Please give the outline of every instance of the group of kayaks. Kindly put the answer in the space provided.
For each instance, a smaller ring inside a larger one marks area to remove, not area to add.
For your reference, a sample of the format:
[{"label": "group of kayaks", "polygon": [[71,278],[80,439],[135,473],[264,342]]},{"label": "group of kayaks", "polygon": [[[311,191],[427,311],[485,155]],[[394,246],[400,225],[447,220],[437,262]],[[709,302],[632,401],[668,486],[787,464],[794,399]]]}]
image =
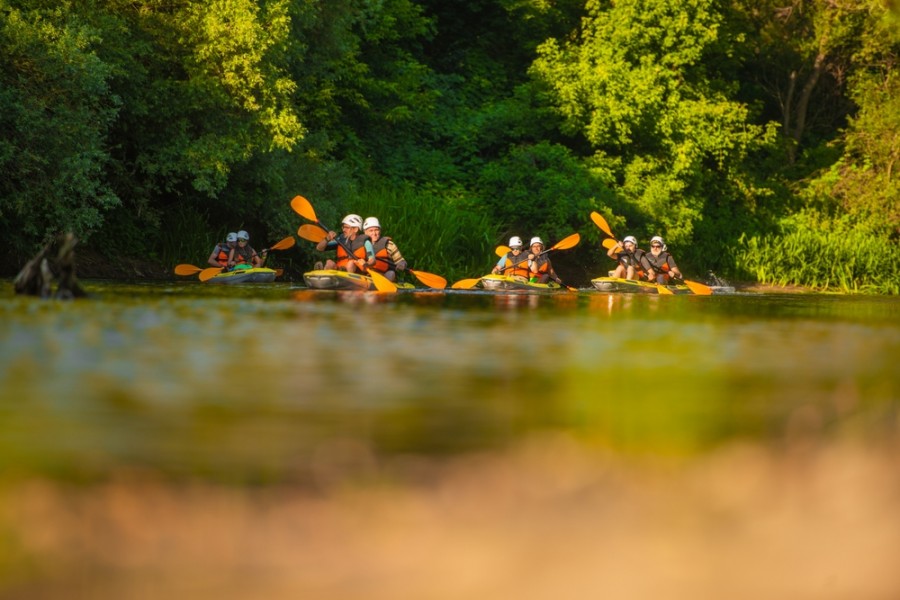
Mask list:
[{"label": "group of kayaks", "polygon": [[[669,285],[663,286],[649,282],[607,277],[599,277],[591,281],[593,288],[602,292],[654,294],[721,294],[734,293],[734,288],[729,286],[708,286],[697,284],[701,288],[693,289],[685,284]],[[337,270],[320,270],[305,272],[303,276],[305,284],[311,289],[349,291],[373,291],[377,290],[372,278],[365,275]],[[577,291],[573,288],[567,287],[554,282],[540,283],[527,281],[517,277],[493,274],[489,274],[477,279],[476,283],[464,288],[496,292],[524,292],[537,293],[544,292]],[[396,283],[399,289],[418,289],[410,283]],[[662,286],[666,291],[660,291]]]},{"label": "group of kayaks", "polygon": [[[363,274],[331,269],[316,269],[302,274],[308,288],[320,290],[355,291],[396,291],[406,289],[416,289],[412,283],[390,281],[379,273]],[[696,282],[686,281],[672,285],[610,277],[599,277],[591,280],[593,288],[602,292],[678,295],[685,294],[709,295],[716,293],[733,293],[735,288],[728,286],[708,286]],[[518,276],[507,275],[500,273],[455,282],[451,287],[460,290],[479,289],[494,292],[543,292],[576,291],[576,289],[553,281],[541,283]],[[181,275],[200,273],[200,280],[208,283],[223,284],[270,283],[280,274],[280,270],[261,267],[226,270],[219,268],[202,269],[191,265],[184,264],[176,266],[175,273]],[[328,230],[320,221],[309,201],[298,195],[290,202],[293,210],[316,225],[302,225],[297,234],[304,239],[317,239]],[[416,278],[430,288],[444,289],[447,281],[438,275],[408,269]],[[547,250],[566,249],[578,244],[579,235],[573,234]],[[595,211],[590,217],[607,236],[613,237],[605,220]],[[293,246],[293,238],[286,238],[270,249],[281,249]],[[311,236],[304,229],[315,228],[319,236]]]}]

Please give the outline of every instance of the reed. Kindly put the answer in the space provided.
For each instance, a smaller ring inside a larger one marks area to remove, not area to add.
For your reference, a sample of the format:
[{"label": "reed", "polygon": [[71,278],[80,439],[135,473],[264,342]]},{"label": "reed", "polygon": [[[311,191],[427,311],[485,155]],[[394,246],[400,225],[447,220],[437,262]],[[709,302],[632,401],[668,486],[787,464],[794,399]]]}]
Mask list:
[{"label": "reed", "polygon": [[166,265],[188,262],[200,265],[205,264],[210,253],[217,242],[224,240],[227,231],[216,232],[211,231],[206,216],[193,207],[183,206],[168,215],[161,226],[158,241],[159,257],[162,263]]},{"label": "reed", "polygon": [[854,293],[900,294],[900,275],[897,270],[900,263],[900,247],[886,235],[879,235],[869,230],[821,220],[807,214],[788,222],[780,234],[764,236],[742,237],[737,255],[738,263],[749,274],[762,283],[778,285],[801,285],[817,289]]}]

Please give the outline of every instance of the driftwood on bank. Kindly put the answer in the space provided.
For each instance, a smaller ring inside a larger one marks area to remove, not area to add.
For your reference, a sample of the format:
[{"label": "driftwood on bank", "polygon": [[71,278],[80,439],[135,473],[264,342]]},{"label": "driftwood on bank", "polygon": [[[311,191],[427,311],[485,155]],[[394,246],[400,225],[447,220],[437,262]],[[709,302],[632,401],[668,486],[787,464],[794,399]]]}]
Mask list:
[{"label": "driftwood on bank", "polygon": [[[78,241],[72,232],[60,235],[48,244],[24,266],[14,280],[15,293],[50,298],[69,299],[87,296],[77,281],[74,249]],[[52,286],[57,283],[55,291]]]}]

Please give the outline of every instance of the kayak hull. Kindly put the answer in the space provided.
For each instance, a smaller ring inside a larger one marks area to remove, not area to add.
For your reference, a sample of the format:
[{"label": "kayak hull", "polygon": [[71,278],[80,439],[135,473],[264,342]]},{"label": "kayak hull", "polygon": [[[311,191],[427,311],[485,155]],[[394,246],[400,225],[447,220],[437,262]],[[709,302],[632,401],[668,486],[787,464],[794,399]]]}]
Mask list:
[{"label": "kayak hull", "polygon": [[560,285],[554,282],[549,282],[545,284],[525,281],[523,278],[511,276],[490,274],[482,277],[479,282],[482,288],[489,291],[557,291],[563,289]]},{"label": "kayak hull", "polygon": [[[365,275],[338,270],[321,269],[304,273],[303,277],[306,284],[310,289],[357,291],[373,291],[377,289],[371,278]],[[413,285],[405,282],[396,284],[399,289],[414,289]]]},{"label": "kayak hull", "polygon": [[252,268],[250,269],[237,269],[232,271],[220,273],[206,281],[206,283],[223,284],[265,283],[269,283],[273,282],[276,276],[275,270],[266,268]]},{"label": "kayak hull", "polygon": [[[650,282],[609,277],[599,277],[591,280],[593,287],[602,292],[629,293],[659,294],[659,285]],[[667,285],[666,288],[674,294],[692,294],[691,290],[685,285]]]}]

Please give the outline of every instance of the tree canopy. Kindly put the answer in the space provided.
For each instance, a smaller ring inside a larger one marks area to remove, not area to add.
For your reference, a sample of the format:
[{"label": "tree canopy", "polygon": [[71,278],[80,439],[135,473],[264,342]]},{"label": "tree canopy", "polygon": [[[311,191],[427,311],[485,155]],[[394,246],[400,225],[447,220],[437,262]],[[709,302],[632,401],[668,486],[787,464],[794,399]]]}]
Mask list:
[{"label": "tree canopy", "polygon": [[[324,219],[336,224],[342,214],[376,206],[386,226],[393,216],[405,235],[423,240],[455,219],[464,260],[453,260],[450,269],[472,269],[506,235],[561,237],[578,229],[588,242],[572,254],[573,269],[588,275],[608,266],[589,212],[602,211],[619,235],[662,236],[688,269],[773,281],[896,292],[900,230],[897,175],[900,138],[897,61],[900,44],[900,16],[883,0],[561,0],[553,3],[539,0],[210,0],[0,0],[0,227],[13,265],[61,231],[70,231],[107,252],[175,262],[189,254],[202,256],[223,232],[243,228],[277,240],[298,226],[287,202],[298,193],[315,199]],[[822,280],[804,270],[821,260],[855,262],[850,275]],[[431,252],[417,242],[425,255],[415,261],[421,267],[441,272],[447,251]],[[780,262],[779,251],[803,238],[814,255]],[[292,255],[299,265],[313,261],[312,250],[301,245]],[[864,260],[838,248],[849,239],[851,247],[877,254]]]}]

